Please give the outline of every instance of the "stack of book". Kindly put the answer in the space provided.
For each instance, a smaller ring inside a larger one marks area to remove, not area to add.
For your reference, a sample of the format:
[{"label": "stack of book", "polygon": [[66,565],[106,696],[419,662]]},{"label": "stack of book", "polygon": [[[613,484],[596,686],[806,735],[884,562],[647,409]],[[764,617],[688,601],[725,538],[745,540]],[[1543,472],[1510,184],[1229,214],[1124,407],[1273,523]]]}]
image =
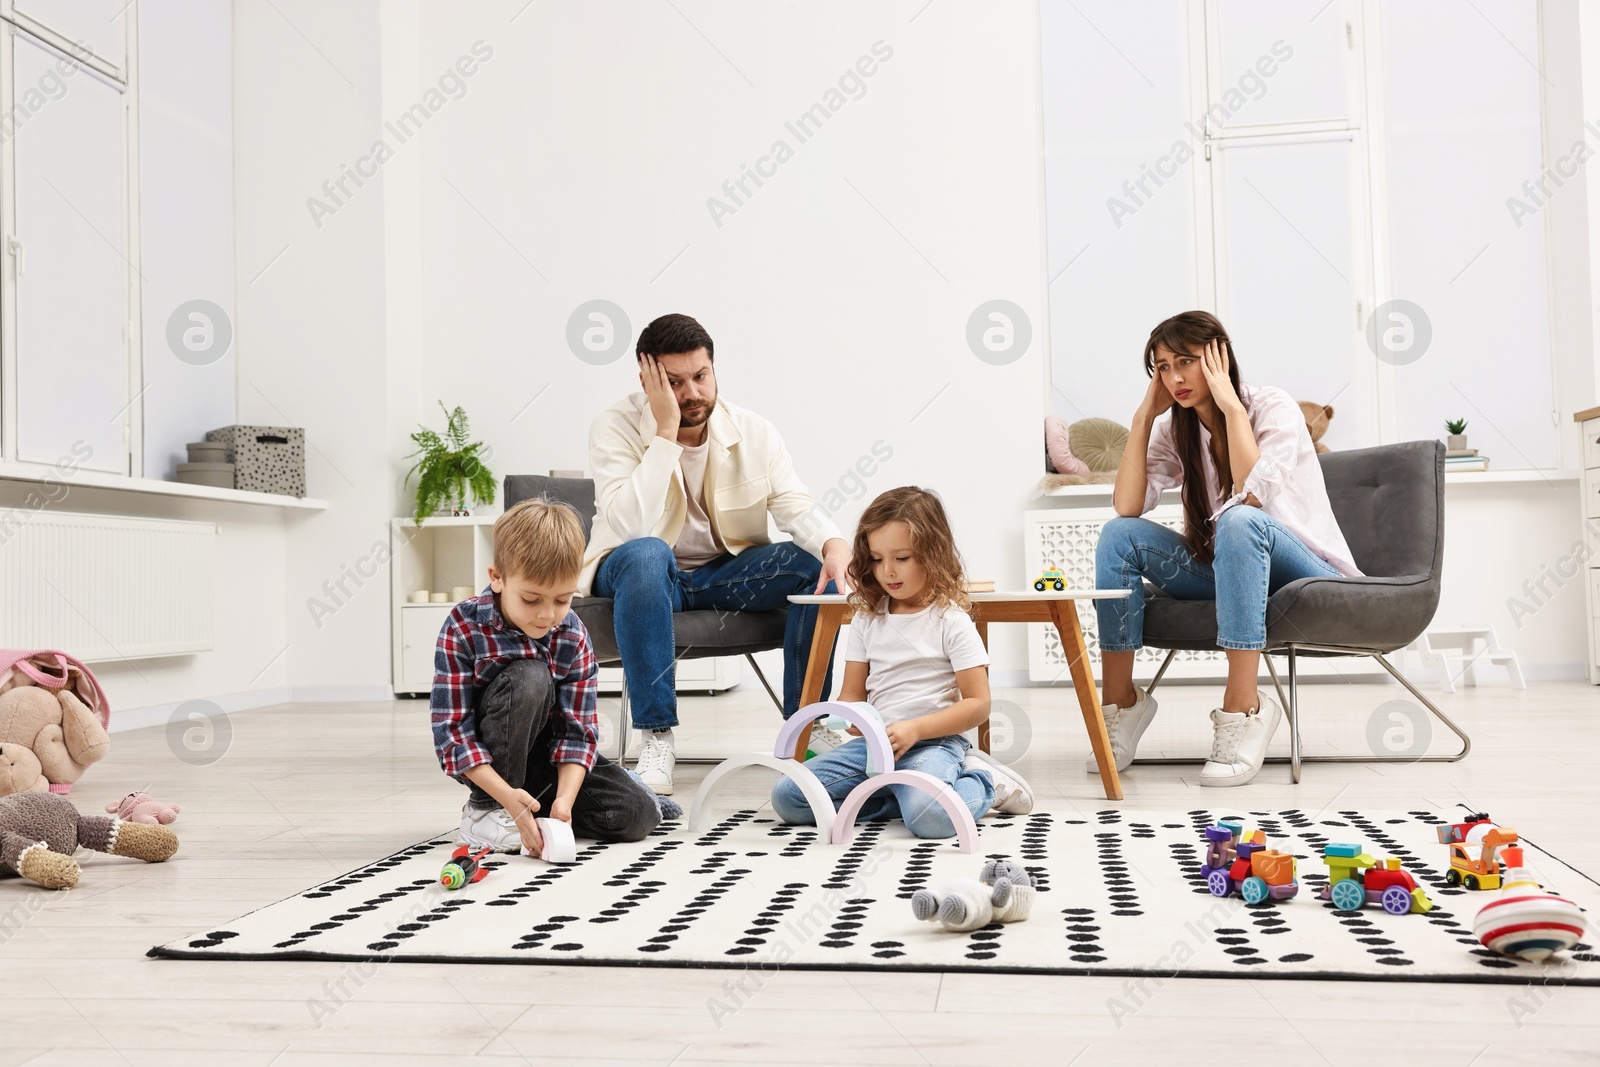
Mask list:
[{"label": "stack of book", "polygon": [[1446,451],[1445,472],[1464,471],[1488,471],[1488,457],[1480,455],[1476,449],[1459,449]]}]

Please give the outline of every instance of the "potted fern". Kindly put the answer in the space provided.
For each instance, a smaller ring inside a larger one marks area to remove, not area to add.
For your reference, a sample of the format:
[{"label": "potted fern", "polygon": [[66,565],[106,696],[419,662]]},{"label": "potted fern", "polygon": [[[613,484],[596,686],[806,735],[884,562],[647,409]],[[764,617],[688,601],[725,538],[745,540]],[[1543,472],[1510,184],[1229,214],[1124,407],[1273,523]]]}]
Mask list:
[{"label": "potted fern", "polygon": [[1458,418],[1446,421],[1445,425],[1448,433],[1447,442],[1447,449],[1453,452],[1467,450],[1467,439],[1465,435],[1465,431],[1467,424],[1466,420]]},{"label": "potted fern", "polygon": [[495,477],[482,462],[490,456],[482,442],[468,441],[469,428],[468,418],[462,406],[447,411],[439,402],[448,420],[443,434],[423,426],[409,436],[418,449],[405,458],[420,457],[405,477],[408,482],[413,474],[417,474],[415,521],[421,526],[427,516],[440,513],[453,501],[453,514],[469,514],[466,499],[469,492],[476,503],[487,505],[495,502]]}]

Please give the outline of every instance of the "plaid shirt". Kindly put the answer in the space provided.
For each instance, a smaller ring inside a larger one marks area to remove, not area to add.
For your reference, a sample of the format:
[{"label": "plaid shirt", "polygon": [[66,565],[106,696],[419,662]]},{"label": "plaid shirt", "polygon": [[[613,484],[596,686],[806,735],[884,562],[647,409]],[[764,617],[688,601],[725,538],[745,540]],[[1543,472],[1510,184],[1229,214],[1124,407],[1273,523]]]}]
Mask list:
[{"label": "plaid shirt", "polygon": [[557,740],[550,755],[552,763],[581,763],[587,771],[594,766],[599,725],[596,714],[597,664],[587,630],[572,611],[542,639],[535,639],[505,622],[492,593],[486,592],[458,604],[445,621],[435,646],[435,676],[430,699],[431,723],[437,755],[445,773],[466,784],[465,771],[493,760],[477,737],[474,710],[483,691],[509,663],[526,658],[547,662],[558,689],[559,718],[552,724]]}]

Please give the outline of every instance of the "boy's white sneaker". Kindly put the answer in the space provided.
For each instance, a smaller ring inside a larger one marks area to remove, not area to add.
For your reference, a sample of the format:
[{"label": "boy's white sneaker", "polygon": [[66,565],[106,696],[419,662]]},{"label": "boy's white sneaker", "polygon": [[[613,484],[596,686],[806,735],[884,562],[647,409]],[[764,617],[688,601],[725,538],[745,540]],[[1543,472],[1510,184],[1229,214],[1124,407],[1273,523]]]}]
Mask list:
[{"label": "boy's white sneaker", "polygon": [[463,806],[461,823],[458,833],[458,843],[467,845],[475,851],[488,847],[495,852],[518,852],[522,846],[521,834],[514,820],[504,808],[480,809],[471,807],[470,803]]},{"label": "boy's white sneaker", "polygon": [[[1144,689],[1134,686],[1136,702],[1126,709],[1113,705],[1102,705],[1102,712],[1111,744],[1111,752],[1119,775],[1129,767],[1135,756],[1137,746],[1158,708],[1156,700]],[[1085,763],[1087,773],[1098,774],[1098,766],[1092,755]]]},{"label": "boy's white sneaker", "polygon": [[1032,812],[1034,800],[1031,788],[1017,772],[981,749],[974,748],[969,751],[964,760],[964,769],[971,770],[981,768],[989,772],[994,782],[995,796],[991,809],[1011,814],[1022,815]]},{"label": "boy's white sneaker", "polygon": [[673,775],[675,767],[674,740],[672,731],[642,731],[642,746],[634,770],[642,781],[657,795],[671,795],[674,791]]},{"label": "boy's white sneaker", "polygon": [[1201,786],[1233,786],[1245,784],[1254,778],[1262,766],[1268,745],[1281,720],[1281,708],[1270,698],[1262,696],[1260,709],[1254,715],[1241,712],[1226,712],[1219,708],[1212,711],[1211,716],[1215,731],[1212,753],[1202,769],[1199,778]]}]

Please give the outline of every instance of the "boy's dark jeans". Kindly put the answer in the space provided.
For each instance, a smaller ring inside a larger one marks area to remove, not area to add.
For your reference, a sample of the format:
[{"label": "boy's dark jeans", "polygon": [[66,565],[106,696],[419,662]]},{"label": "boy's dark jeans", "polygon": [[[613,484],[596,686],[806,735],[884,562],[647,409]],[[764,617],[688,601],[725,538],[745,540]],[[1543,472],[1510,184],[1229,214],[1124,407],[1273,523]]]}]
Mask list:
[{"label": "boy's dark jeans", "polygon": [[[550,759],[557,716],[557,689],[547,664],[537,660],[520,660],[507,665],[486,688],[475,711],[478,738],[491,755],[493,767],[512,788],[524,788],[540,804],[539,815],[548,815],[557,787],[557,769]],[[571,826],[575,836],[610,841],[641,840],[659,823],[659,810],[652,792],[615,763],[598,754],[573,803]],[[473,782],[469,804],[476,809],[491,810],[501,805]]]}]

